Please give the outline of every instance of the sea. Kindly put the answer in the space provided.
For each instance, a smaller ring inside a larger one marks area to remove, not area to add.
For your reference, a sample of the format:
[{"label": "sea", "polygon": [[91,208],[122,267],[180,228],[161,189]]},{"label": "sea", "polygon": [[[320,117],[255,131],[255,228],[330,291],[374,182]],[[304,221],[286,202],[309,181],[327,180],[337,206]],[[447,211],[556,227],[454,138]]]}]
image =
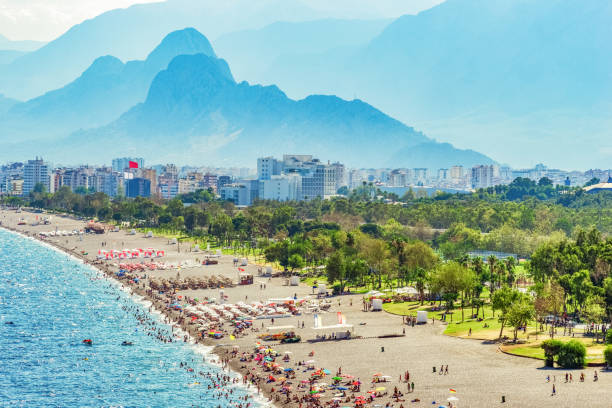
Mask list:
[{"label": "sea", "polygon": [[[229,374],[210,362],[214,357],[198,346],[181,341],[163,342],[152,334],[151,327],[162,333],[169,333],[172,328],[163,324],[159,314],[149,313],[149,304],[128,294],[114,281],[106,278],[97,270],[64,253],[30,238],[0,229],[0,407],[232,407],[247,406],[243,398],[249,391],[240,385],[220,386],[215,376]],[[249,399],[250,407],[262,407],[262,403]],[[83,344],[83,339],[92,339],[92,345]],[[125,341],[133,345],[121,345]]]}]

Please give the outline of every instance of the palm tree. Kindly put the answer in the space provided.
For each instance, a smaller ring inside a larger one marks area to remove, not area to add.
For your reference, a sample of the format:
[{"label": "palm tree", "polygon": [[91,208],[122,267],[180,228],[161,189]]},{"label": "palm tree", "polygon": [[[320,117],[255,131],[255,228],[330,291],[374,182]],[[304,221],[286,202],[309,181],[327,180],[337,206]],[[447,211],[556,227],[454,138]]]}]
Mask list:
[{"label": "palm tree", "polygon": [[506,267],[505,263],[501,260],[498,260],[495,268],[497,273],[497,278],[498,288],[501,288],[504,281],[504,278],[506,274]]},{"label": "palm tree", "polygon": [[493,293],[495,289],[494,277],[495,275],[495,267],[497,264],[497,259],[495,255],[490,255],[487,259],[488,267],[489,265],[490,281],[490,287],[491,293]]},{"label": "palm tree", "polygon": [[512,287],[514,286],[515,280],[515,271],[516,261],[514,257],[510,257],[506,258],[505,263],[506,269],[508,273],[508,284]]}]

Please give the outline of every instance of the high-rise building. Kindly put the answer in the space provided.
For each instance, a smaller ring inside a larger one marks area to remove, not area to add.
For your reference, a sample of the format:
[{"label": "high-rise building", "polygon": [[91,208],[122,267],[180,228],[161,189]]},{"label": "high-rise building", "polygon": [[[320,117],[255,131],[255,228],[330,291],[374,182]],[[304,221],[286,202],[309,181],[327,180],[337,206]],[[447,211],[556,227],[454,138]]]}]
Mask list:
[{"label": "high-rise building", "polygon": [[157,171],[154,169],[142,168],[140,168],[134,172],[137,177],[148,179],[150,182],[150,190],[152,194],[156,194],[157,190]]},{"label": "high-rise building", "polygon": [[259,180],[242,180],[235,183],[225,185],[220,188],[220,195],[222,200],[231,201],[238,206],[250,206],[259,194]]},{"label": "high-rise building", "polygon": [[[332,164],[329,163],[325,164],[311,155],[284,155],[282,161],[276,159],[272,157],[267,157],[258,159],[258,179],[261,181],[270,180],[275,176],[285,176],[296,175],[301,177],[300,195],[300,199],[309,200],[318,197],[323,198],[327,198],[336,194],[339,188],[347,185],[345,165],[337,162]],[[289,182],[290,179],[276,178],[274,183],[260,184],[260,189],[259,193],[261,197],[270,197],[272,186],[276,186],[277,196],[286,194],[278,193],[279,189],[288,188],[293,181]],[[268,187],[268,194],[265,191],[266,184]]]},{"label": "high-rise building", "polygon": [[414,183],[419,185],[423,185],[427,183],[429,178],[429,169],[427,168],[414,168],[413,170],[412,168],[413,176],[413,181]]},{"label": "high-rise building", "polygon": [[126,181],[126,197],[130,198],[141,197],[150,197],[151,193],[151,184],[148,179],[142,178],[137,177]]},{"label": "high-rise building", "polygon": [[300,199],[301,193],[302,177],[297,174],[290,174],[288,175],[275,175],[270,177],[272,178],[265,180],[260,180],[260,191],[259,198],[266,200],[289,201],[296,201]]},{"label": "high-rise building", "polygon": [[450,179],[452,184],[457,185],[465,185],[465,175],[463,166],[457,165],[456,166],[452,166],[450,169]]},{"label": "high-rise building", "polygon": [[34,160],[29,160],[24,167],[24,179],[22,195],[28,195],[35,187],[39,183],[43,185],[47,192],[53,192],[53,186],[51,183],[51,170],[50,165],[42,160],[42,158],[37,158]]},{"label": "high-rise building", "polygon": [[347,185],[347,177],[346,170],[345,166],[341,163],[337,162],[331,164],[335,171],[335,177],[336,181],[335,188],[335,193],[342,187],[348,186]]},{"label": "high-rise building", "polygon": [[446,181],[450,179],[450,173],[449,169],[448,169],[440,168],[442,169],[438,169],[438,175],[437,177],[438,181]]},{"label": "high-rise building", "polygon": [[220,193],[222,187],[223,187],[232,183],[232,179],[231,176],[226,175],[222,175],[217,177],[217,193]]},{"label": "high-rise building", "polygon": [[218,183],[218,179],[217,175],[209,173],[206,173],[201,179],[199,187],[203,189],[211,189],[215,194],[218,190],[217,189]]},{"label": "high-rise building", "polygon": [[491,186],[494,184],[495,172],[495,166],[491,165],[480,165],[472,167],[471,179],[472,187],[477,189],[480,188],[486,188]]},{"label": "high-rise building", "polygon": [[281,175],[283,170],[283,162],[272,157],[265,157],[257,159],[257,179],[262,180],[269,180],[272,176]]},{"label": "high-rise building", "polygon": [[89,189],[97,192],[101,192],[111,197],[116,197],[120,192],[121,188],[123,188],[123,183],[122,172],[113,171],[112,168],[103,167],[96,169],[94,175],[89,180]]}]

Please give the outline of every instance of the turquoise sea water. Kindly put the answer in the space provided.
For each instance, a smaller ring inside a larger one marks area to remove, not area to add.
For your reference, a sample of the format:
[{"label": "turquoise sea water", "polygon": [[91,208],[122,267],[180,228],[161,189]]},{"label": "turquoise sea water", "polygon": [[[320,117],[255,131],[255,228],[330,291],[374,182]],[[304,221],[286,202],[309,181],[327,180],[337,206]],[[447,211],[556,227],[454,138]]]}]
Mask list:
[{"label": "turquoise sea water", "polygon": [[[147,307],[137,304],[126,294],[91,268],[63,254],[37,242],[0,229],[0,406],[23,407],[225,407],[247,406],[237,397],[246,395],[246,391],[237,387],[223,387],[223,392],[234,391],[227,399],[215,390],[216,374],[224,375],[219,368],[203,362],[203,358],[191,345],[181,342],[166,343],[151,335],[152,328],[168,334],[169,327],[151,323]],[[93,346],[83,344],[82,339],[93,339]],[[133,346],[121,346],[122,341],[132,342]],[[192,370],[180,366],[183,362]]]}]

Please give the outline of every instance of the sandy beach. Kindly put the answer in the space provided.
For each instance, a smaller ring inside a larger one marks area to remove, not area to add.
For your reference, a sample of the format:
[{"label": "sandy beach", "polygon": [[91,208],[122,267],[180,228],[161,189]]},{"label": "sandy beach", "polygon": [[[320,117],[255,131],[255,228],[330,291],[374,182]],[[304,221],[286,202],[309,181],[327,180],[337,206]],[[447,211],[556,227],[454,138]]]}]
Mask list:
[{"label": "sandy beach", "polygon": [[[152,248],[164,252],[164,256],[152,261],[165,264],[167,269],[135,272],[130,276],[138,278],[138,284],[123,278],[122,283],[131,287],[134,292],[151,300],[156,306],[200,343],[215,347],[214,352],[235,371],[241,373],[252,389],[259,389],[279,407],[306,407],[315,403],[303,399],[311,390],[310,378],[321,368],[330,373],[313,382],[331,385],[336,374],[341,374],[340,386],[349,390],[328,389],[324,384],[318,388],[325,392],[317,393],[320,406],[356,406],[352,395],[369,396],[368,391],[378,391],[379,396],[364,406],[414,407],[449,406],[448,398],[457,398],[449,402],[456,407],[489,407],[498,405],[512,407],[612,407],[612,373],[598,370],[599,380],[593,381],[594,368],[572,371],[575,382],[564,383],[566,370],[545,369],[542,361],[506,355],[498,350],[498,345],[442,335],[445,325],[438,321],[412,327],[402,324],[402,318],[383,312],[364,311],[362,295],[348,295],[316,301],[312,288],[305,285],[289,286],[285,277],[271,278],[259,276],[260,266],[251,264],[240,267],[255,277],[252,285],[236,285],[240,273],[231,256],[219,256],[217,265],[201,265],[206,256],[203,251],[196,252],[186,244],[174,244],[162,237],[146,237],[142,232],[131,235],[129,230],[91,234],[40,237],[45,232],[83,230],[87,222],[69,217],[0,209],[1,226],[44,241],[95,265],[106,274],[116,276],[120,263],[142,263],[143,259],[117,260],[98,260],[99,251],[114,249]],[[228,304],[253,303],[269,304],[269,300],[289,297],[328,304],[327,310],[318,312],[324,325],[335,325],[340,311],[350,325],[351,339],[309,342],[326,331],[315,330],[313,314],[302,309],[300,315],[271,319],[253,319],[253,327],[234,333],[227,322],[217,329],[225,334],[222,339],[200,338],[197,325],[188,318],[186,299],[220,299],[220,290],[224,291]],[[264,371],[253,355],[256,342],[269,346],[279,354],[273,362],[295,373],[285,384],[291,383],[289,398],[280,392],[285,371],[279,374]],[[235,284],[216,288],[179,290],[173,293],[151,289],[150,283],[177,278],[183,279],[230,280]],[[257,336],[268,331],[269,326],[292,326],[302,342],[288,344],[258,340]],[[361,381],[359,392],[351,392],[352,382]],[[172,310],[167,306],[176,302],[184,311]],[[386,382],[373,384],[373,378],[389,377]],[[577,380],[581,372],[585,373],[586,381],[581,383]],[[448,374],[440,374],[440,366],[448,366]],[[395,386],[403,395],[393,398]],[[550,396],[554,380],[557,396]],[[44,216],[50,219],[48,224],[39,223]],[[315,360],[304,367],[297,362]],[[405,373],[409,372],[409,382],[404,381]],[[415,390],[408,393],[408,385],[413,385]],[[277,380],[270,383],[270,374]],[[285,355],[289,356],[289,361],[282,361]]]}]

